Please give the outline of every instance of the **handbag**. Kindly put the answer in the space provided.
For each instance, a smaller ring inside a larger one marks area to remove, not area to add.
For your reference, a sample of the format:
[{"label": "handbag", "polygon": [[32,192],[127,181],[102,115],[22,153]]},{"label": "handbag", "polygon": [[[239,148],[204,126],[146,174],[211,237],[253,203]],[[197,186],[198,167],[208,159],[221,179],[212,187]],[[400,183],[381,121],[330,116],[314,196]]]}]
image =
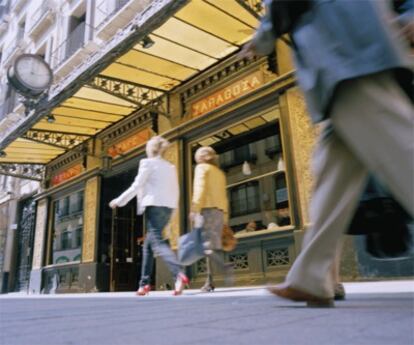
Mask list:
[{"label": "handbag", "polygon": [[183,265],[187,266],[192,264],[200,259],[205,256],[203,243],[202,232],[202,228],[197,227],[192,230],[192,231],[181,236],[178,241],[178,261]]},{"label": "handbag", "polygon": [[237,239],[234,235],[234,233],[231,228],[227,225],[224,225],[222,232],[222,247],[223,251],[229,252],[235,249],[235,248],[237,244]]},{"label": "handbag", "polygon": [[402,207],[374,178],[370,178],[351,223],[347,233],[353,235],[365,235],[365,246],[368,253],[373,256],[381,259],[394,258],[405,255],[409,251],[411,244],[411,234],[408,225],[411,219],[407,212]]}]

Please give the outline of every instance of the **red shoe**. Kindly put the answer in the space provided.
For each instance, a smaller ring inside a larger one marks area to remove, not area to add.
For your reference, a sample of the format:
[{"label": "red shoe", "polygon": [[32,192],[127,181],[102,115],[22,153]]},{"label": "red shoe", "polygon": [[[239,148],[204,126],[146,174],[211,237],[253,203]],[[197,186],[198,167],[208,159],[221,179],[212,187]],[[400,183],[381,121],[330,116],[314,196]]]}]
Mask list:
[{"label": "red shoe", "polygon": [[176,296],[181,295],[186,285],[187,286],[189,283],[189,279],[185,274],[180,272],[177,277],[177,279],[175,283],[175,289],[173,295]]},{"label": "red shoe", "polygon": [[151,289],[151,286],[149,285],[145,285],[140,287],[139,288],[136,293],[137,296],[143,296],[148,295]]},{"label": "red shoe", "polygon": [[289,286],[285,283],[272,287],[268,287],[268,291],[273,294],[283,298],[288,299],[293,301],[306,302],[308,307],[334,307],[333,298],[323,298],[312,295],[308,293]]}]

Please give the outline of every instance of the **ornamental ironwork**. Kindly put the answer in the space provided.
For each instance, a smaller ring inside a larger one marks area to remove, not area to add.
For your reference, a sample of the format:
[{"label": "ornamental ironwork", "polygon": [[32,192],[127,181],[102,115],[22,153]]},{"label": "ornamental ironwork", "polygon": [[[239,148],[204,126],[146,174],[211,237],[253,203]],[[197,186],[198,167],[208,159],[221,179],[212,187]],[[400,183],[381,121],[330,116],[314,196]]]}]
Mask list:
[{"label": "ornamental ironwork", "polygon": [[261,0],[236,0],[237,3],[244,8],[251,14],[256,18],[260,19],[264,14],[265,10]]},{"label": "ornamental ironwork", "polygon": [[25,179],[37,181],[41,181],[43,179],[45,168],[45,166],[41,164],[32,164],[10,163],[0,163],[0,174]]},{"label": "ornamental ironwork", "polygon": [[23,291],[28,289],[30,274],[32,263],[34,238],[35,224],[35,202],[32,198],[24,202],[20,219],[18,233],[18,248],[17,263],[18,261],[16,276],[16,291]]},{"label": "ornamental ironwork", "polygon": [[201,274],[203,273],[207,273],[207,265],[206,258],[204,258],[200,259],[197,263],[197,273]]},{"label": "ornamental ironwork", "polygon": [[91,87],[130,102],[142,107],[149,104],[154,101],[163,94],[164,91],[160,89],[152,88],[135,83],[125,81],[105,76],[99,75],[93,79],[87,84]]},{"label": "ornamental ironwork", "polygon": [[268,250],[266,252],[266,262],[267,266],[271,267],[275,267],[289,265],[290,261],[288,248],[280,248],[276,249]]},{"label": "ornamental ironwork", "polygon": [[234,270],[244,270],[249,268],[248,258],[248,254],[246,253],[241,253],[237,254],[233,254],[229,255],[229,259],[230,263],[232,263]]},{"label": "ornamental ironwork", "polygon": [[46,130],[30,129],[26,134],[22,136],[22,138],[36,142],[59,148],[66,150],[71,149],[91,137],[88,135],[63,132],[48,131]]}]

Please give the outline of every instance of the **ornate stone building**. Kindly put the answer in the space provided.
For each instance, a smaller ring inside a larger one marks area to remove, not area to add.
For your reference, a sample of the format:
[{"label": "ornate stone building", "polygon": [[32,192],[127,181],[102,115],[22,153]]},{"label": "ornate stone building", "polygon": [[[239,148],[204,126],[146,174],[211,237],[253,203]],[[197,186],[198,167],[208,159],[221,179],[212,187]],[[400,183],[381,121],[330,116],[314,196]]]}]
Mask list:
[{"label": "ornate stone building", "polygon": [[[180,208],[165,233],[174,249],[178,236],[190,230],[187,220],[191,195],[194,150],[201,145],[211,145],[219,152],[221,166],[227,174],[230,205],[230,224],[239,239],[238,247],[224,257],[235,266],[236,284],[249,285],[281,280],[298,253],[302,235],[309,223],[307,206],[312,185],[309,163],[316,132],[309,123],[303,99],[296,85],[288,48],[284,42],[277,43],[273,56],[256,59],[239,59],[236,53],[251,37],[263,11],[260,1],[250,0],[195,0],[119,1],[70,0],[44,2],[26,22],[22,19],[38,1],[11,1],[6,18],[18,28],[24,27],[22,42],[27,42],[22,51],[40,54],[53,70],[54,83],[41,97],[17,104],[2,117],[0,143],[2,172],[9,175],[21,165],[26,164],[19,176],[30,175],[42,183],[33,198],[36,203],[34,218],[21,215],[22,224],[35,223],[29,290],[33,293],[135,290],[140,267],[142,238],[146,235],[142,217],[136,215],[135,201],[113,212],[107,203],[133,182],[147,139],[160,133],[172,142],[167,158],[176,165],[179,172],[181,189]],[[172,283],[162,263],[157,261],[153,282],[159,290],[168,288]],[[205,277],[205,264],[202,260],[187,269],[194,287],[200,285]],[[351,240],[346,252],[348,275],[357,275],[356,257]],[[14,62],[21,48],[2,50],[3,72]],[[14,93],[7,87],[7,95]],[[219,285],[223,277],[217,276]]]}]

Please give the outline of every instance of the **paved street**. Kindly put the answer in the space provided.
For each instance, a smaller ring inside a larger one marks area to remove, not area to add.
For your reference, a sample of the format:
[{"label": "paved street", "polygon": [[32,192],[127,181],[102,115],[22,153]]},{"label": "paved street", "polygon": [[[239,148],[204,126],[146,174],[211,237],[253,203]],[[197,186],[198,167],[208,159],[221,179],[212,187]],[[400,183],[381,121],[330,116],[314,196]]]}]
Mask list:
[{"label": "paved street", "polygon": [[290,344],[335,345],[365,345],[393,344],[414,345],[414,283],[409,281],[389,282],[351,283],[345,284],[348,293],[346,301],[336,303],[336,309],[308,309],[301,303],[293,303],[268,295],[263,287],[220,289],[212,294],[202,294],[194,290],[186,290],[184,296],[173,297],[170,292],[156,292],[144,297],[136,297],[131,293],[111,293],[53,296],[49,295],[29,296],[18,294],[0,296],[1,319],[0,334],[0,345],[96,344],[179,345],[213,344],[226,345]]}]

